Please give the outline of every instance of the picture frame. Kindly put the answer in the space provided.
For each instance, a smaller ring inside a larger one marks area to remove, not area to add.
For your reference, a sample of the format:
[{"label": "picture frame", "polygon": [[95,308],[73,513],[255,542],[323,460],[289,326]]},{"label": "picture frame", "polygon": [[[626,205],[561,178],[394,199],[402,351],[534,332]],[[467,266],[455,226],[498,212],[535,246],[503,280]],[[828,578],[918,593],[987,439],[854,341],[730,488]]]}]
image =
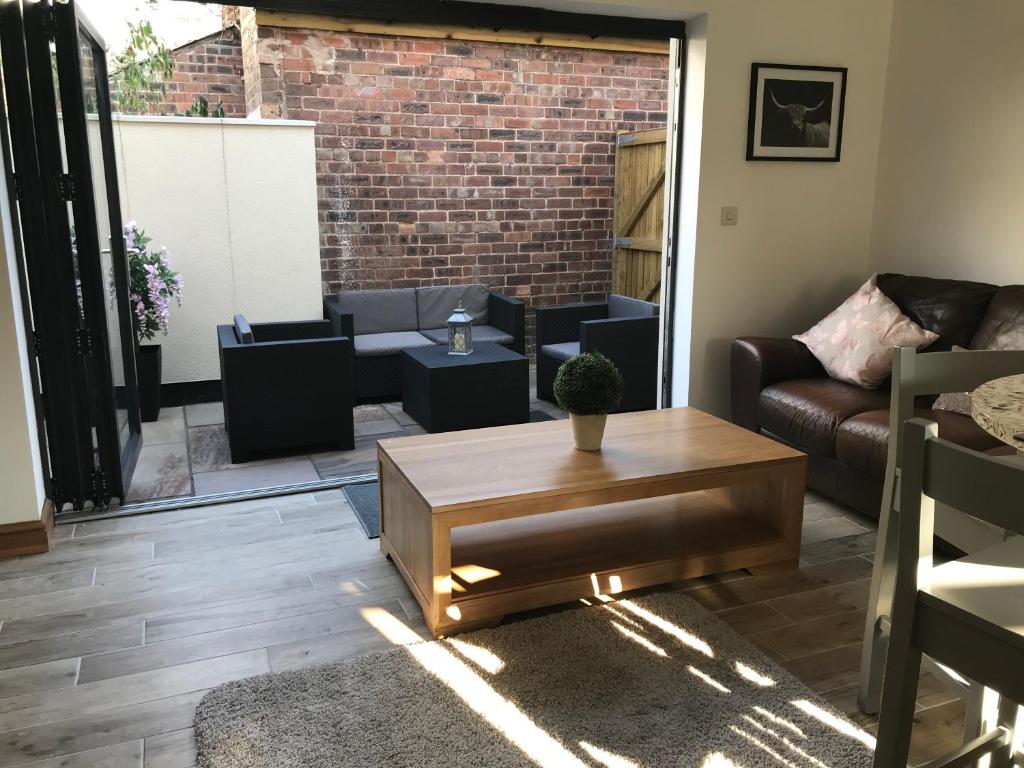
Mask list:
[{"label": "picture frame", "polygon": [[751,67],[747,146],[746,159],[750,161],[791,161],[838,162],[841,156],[843,124],[848,69],[844,67],[812,66],[785,64],[753,63]]}]

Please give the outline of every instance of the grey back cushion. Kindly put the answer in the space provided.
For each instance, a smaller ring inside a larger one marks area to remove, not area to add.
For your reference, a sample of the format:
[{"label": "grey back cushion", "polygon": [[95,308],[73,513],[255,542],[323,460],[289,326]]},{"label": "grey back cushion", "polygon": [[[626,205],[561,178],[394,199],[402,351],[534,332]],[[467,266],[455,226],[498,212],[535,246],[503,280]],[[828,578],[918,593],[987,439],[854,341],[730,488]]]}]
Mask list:
[{"label": "grey back cushion", "polygon": [[416,301],[416,289],[412,288],[394,289],[362,290],[342,292],[338,293],[338,302],[344,311],[352,314],[354,322],[354,333],[358,335],[389,332],[412,331],[417,330]]},{"label": "grey back cushion", "polygon": [[416,289],[417,297],[419,330],[437,329],[446,327],[448,319],[461,300],[464,308],[473,318],[473,325],[488,324],[488,305],[489,289],[485,284],[423,287]]},{"label": "grey back cushion", "polygon": [[242,344],[251,344],[255,341],[253,332],[249,323],[242,314],[236,314],[233,319],[234,331],[237,341]]},{"label": "grey back cushion", "polygon": [[659,305],[654,303],[614,294],[610,294],[608,304],[608,318],[649,317],[659,316]]}]

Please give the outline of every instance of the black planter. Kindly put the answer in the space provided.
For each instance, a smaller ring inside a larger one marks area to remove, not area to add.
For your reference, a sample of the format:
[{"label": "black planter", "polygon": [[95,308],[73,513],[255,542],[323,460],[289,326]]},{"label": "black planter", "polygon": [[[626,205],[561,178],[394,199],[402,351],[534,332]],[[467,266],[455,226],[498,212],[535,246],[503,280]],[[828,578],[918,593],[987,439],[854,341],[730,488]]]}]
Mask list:
[{"label": "black planter", "polygon": [[160,410],[160,393],[162,360],[161,345],[140,345],[138,349],[137,367],[138,371],[141,420],[145,422],[158,421]]}]

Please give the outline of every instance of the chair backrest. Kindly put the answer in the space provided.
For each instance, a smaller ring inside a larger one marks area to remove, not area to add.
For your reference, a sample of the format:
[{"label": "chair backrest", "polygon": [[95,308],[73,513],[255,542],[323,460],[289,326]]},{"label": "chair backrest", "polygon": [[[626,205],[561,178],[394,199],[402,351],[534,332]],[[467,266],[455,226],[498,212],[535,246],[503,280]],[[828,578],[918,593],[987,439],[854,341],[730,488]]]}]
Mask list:
[{"label": "chair backrest", "polygon": [[[894,471],[901,466],[901,436],[904,422],[914,417],[914,401],[917,396],[969,391],[990,380],[1024,372],[1024,351],[960,351],[919,353],[912,347],[897,348],[894,356],[891,387],[889,445],[885,487],[890,490]],[[882,504],[889,503],[888,490]]]},{"label": "chair backrest", "polygon": [[608,302],[608,318],[655,317],[659,315],[659,305],[655,303],[615,294],[610,294]]},{"label": "chair backrest", "polygon": [[[923,419],[912,419],[907,421],[902,430],[904,447],[900,496],[901,552],[904,544],[911,548],[922,545],[930,548],[931,511],[926,504],[937,502],[956,508],[964,514],[1018,534],[1024,533],[1024,463],[982,454],[939,438],[937,424]],[[910,533],[912,541],[902,542],[904,532]]]}]

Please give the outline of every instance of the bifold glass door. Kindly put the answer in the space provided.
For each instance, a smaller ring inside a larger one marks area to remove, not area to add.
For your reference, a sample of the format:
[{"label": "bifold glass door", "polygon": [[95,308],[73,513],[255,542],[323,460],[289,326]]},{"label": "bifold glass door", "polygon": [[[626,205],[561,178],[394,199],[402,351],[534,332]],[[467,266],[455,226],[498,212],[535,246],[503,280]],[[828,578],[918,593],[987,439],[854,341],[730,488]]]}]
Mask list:
[{"label": "bifold glass door", "polygon": [[23,273],[30,310],[26,313],[35,339],[39,395],[52,474],[47,489],[57,509],[106,505],[112,497],[123,498],[141,447],[133,316],[129,302],[127,258],[122,226],[104,44],[72,2],[10,0],[0,5],[0,34],[6,111],[10,127],[10,150],[5,159],[14,169],[12,212],[18,219],[22,236]]}]

